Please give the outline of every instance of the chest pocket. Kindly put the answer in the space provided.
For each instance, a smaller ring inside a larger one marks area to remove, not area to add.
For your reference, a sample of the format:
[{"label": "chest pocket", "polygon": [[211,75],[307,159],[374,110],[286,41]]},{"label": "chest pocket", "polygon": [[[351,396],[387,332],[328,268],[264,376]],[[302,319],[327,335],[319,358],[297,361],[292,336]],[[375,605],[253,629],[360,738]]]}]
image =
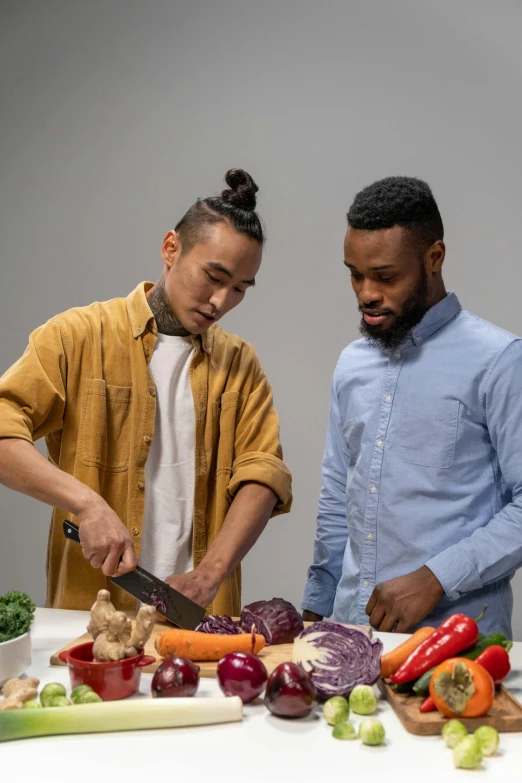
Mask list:
[{"label": "chest pocket", "polygon": [[402,460],[406,463],[437,468],[449,468],[453,463],[457,438],[459,411],[460,404],[458,400],[447,400],[409,395],[405,403],[400,425],[400,447],[399,452]]},{"label": "chest pocket", "polygon": [[132,388],[107,385],[103,379],[91,379],[83,401],[79,435],[79,444],[81,460],[84,465],[94,467],[111,472],[122,472],[128,469],[129,462],[131,427],[131,408]]}]

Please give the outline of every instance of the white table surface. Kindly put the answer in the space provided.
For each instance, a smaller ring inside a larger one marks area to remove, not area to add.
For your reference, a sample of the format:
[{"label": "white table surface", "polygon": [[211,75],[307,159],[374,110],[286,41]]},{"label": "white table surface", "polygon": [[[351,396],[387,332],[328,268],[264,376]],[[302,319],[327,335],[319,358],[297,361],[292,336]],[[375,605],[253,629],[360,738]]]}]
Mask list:
[{"label": "white table surface", "polygon": [[[502,733],[499,755],[485,760],[480,771],[455,770],[451,754],[439,737],[417,737],[408,733],[385,701],[379,700],[378,716],[386,727],[386,744],[376,748],[363,746],[360,741],[346,742],[333,739],[330,729],[320,715],[306,720],[287,721],[273,717],[262,704],[245,705],[243,722],[216,726],[181,729],[47,737],[0,743],[0,779],[18,781],[130,781],[159,781],[163,783],[235,781],[273,783],[357,781],[363,783],[384,780],[435,782],[472,779],[518,780],[522,764],[522,733]],[[42,685],[56,681],[70,688],[67,667],[50,667],[49,655],[86,631],[88,612],[38,609],[32,632],[34,661],[26,674],[39,677]],[[522,700],[522,643],[515,643],[511,652],[512,671],[506,683],[517,699]],[[196,698],[222,695],[216,681],[202,678]],[[385,653],[405,639],[403,635],[376,634],[383,640]],[[152,675],[142,674],[141,689],[142,694],[149,695]],[[359,718],[353,716],[356,727]]]}]

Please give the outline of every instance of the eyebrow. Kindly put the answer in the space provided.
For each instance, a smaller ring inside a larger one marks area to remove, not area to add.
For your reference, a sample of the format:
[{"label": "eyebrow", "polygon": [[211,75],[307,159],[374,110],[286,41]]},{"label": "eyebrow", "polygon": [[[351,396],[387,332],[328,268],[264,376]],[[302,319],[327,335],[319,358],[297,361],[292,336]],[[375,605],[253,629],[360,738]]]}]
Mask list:
[{"label": "eyebrow", "polygon": [[[217,271],[221,272],[230,278],[233,277],[232,273],[228,270],[221,264],[219,262],[215,262],[209,261],[208,265]],[[240,281],[244,284],[250,286],[255,286],[256,283],[255,278],[247,280]]]},{"label": "eyebrow", "polygon": [[[385,265],[371,266],[369,268],[370,271],[381,271],[390,269],[394,268],[394,264],[383,264]],[[349,269],[357,271],[356,267],[348,262],[344,261],[344,265],[348,267]]]}]

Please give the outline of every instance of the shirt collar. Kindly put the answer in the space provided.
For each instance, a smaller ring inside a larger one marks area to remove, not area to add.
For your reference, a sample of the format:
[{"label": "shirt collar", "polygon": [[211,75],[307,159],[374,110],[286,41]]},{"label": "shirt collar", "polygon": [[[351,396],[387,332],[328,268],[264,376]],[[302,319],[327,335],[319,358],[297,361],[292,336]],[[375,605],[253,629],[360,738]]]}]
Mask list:
[{"label": "shirt collar", "polygon": [[462,308],[460,303],[455,293],[451,290],[442,300],[428,310],[420,322],[412,330],[411,337],[416,346],[425,341],[437,331],[444,326],[458,314]]},{"label": "shirt collar", "polygon": [[[148,303],[146,295],[155,284],[151,282],[145,281],[139,284],[127,297],[127,309],[129,316],[133,337],[136,339],[144,334],[149,327],[154,334],[157,334],[157,328],[153,313]],[[207,331],[200,335],[193,335],[193,342],[200,345],[205,352],[211,354],[214,334],[217,325],[212,325]]]}]

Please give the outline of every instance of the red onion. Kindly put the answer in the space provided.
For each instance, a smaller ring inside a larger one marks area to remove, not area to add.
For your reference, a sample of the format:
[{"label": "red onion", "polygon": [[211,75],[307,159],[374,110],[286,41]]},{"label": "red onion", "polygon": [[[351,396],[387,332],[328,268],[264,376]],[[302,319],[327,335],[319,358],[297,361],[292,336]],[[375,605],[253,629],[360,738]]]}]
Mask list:
[{"label": "red onion", "polygon": [[267,681],[267,671],[262,661],[253,654],[240,652],[226,654],[219,662],[217,668],[217,679],[223,693],[227,696],[239,696],[244,703],[251,702],[260,695]]},{"label": "red onion", "polygon": [[290,662],[285,662],[276,667],[268,679],[264,702],[268,709],[275,715],[281,717],[294,718],[305,717],[311,713],[317,702],[317,691],[309,674],[298,664]]},{"label": "red onion", "polygon": [[151,691],[152,697],[189,697],[194,696],[198,689],[200,667],[187,659],[178,657],[170,659],[166,659],[158,668],[154,674],[151,686]]}]

